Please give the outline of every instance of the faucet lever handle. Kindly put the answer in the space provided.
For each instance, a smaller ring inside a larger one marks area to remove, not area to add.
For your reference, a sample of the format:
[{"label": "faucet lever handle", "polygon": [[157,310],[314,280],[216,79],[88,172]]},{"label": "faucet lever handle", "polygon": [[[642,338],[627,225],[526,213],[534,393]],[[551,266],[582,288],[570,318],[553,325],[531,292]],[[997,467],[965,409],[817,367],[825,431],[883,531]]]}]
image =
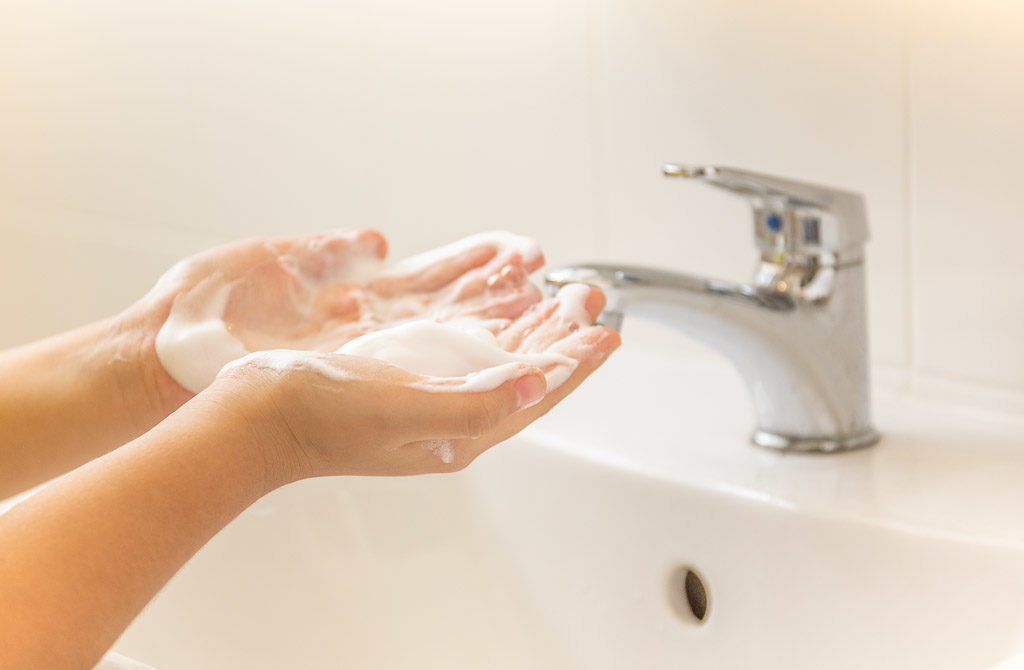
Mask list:
[{"label": "faucet lever handle", "polygon": [[662,171],[667,176],[699,180],[747,198],[753,207],[755,220],[755,238],[765,257],[775,259],[785,256],[799,261],[810,260],[844,263],[859,261],[863,256],[863,248],[869,237],[864,197],[859,193],[755,172],[726,167],[665,164]]}]

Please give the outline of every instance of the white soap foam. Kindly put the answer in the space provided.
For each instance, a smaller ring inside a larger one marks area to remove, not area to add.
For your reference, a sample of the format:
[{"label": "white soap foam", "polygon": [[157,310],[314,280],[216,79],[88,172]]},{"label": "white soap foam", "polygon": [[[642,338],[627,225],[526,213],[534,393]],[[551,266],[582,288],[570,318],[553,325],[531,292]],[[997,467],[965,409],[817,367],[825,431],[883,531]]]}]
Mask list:
[{"label": "white soap foam", "polygon": [[234,369],[250,366],[278,373],[285,373],[298,369],[313,370],[324,376],[336,381],[346,381],[354,378],[350,374],[334,365],[329,360],[329,354],[304,350],[276,349],[253,352],[225,364],[218,374],[223,374]]},{"label": "white soap foam", "polygon": [[531,238],[504,231],[490,231],[469,236],[453,243],[410,257],[398,263],[393,267],[397,271],[411,273],[421,270],[443,260],[454,257],[470,249],[481,246],[491,246],[500,250],[505,249],[518,252],[527,264],[540,258],[542,254],[539,245]]},{"label": "white soap foam", "polygon": [[156,337],[155,348],[160,362],[176,381],[192,393],[197,393],[209,386],[225,363],[245,356],[248,352],[244,345],[231,334],[222,318],[233,283],[223,283],[219,277],[209,277],[198,284],[189,296],[181,296],[174,302],[169,315]]},{"label": "white soap foam", "polygon": [[558,312],[560,317],[579,326],[590,325],[592,320],[585,307],[586,300],[590,294],[591,288],[584,284],[575,283],[564,285],[556,295],[559,303]]},{"label": "white soap foam", "polygon": [[[340,347],[339,353],[377,358],[422,376],[463,380],[458,386],[432,385],[430,389],[490,390],[522,374],[524,364],[544,370],[550,391],[569,378],[576,366],[575,359],[554,353],[517,354],[504,351],[488,328],[494,329],[496,321],[464,316],[444,324],[431,320],[418,320],[364,335]],[[268,334],[249,333],[245,339],[267,349],[251,353],[222,319],[232,290],[239,280],[229,281],[215,275],[204,280],[189,292],[177,298],[156,339],[156,351],[161,364],[183,387],[196,394],[209,385],[221,370],[246,364],[281,371],[302,367],[315,370],[331,378],[345,379],[344,373],[325,359],[327,355],[310,351],[273,348],[304,343],[283,343]],[[281,259],[296,275],[305,289],[320,282],[365,281],[379,273],[384,266],[375,255],[375,245],[367,244],[343,256],[340,266],[314,266],[312,274],[302,272],[303,259],[294,253]],[[413,272],[477,246],[486,244],[520,253],[527,262],[540,258],[540,249],[532,239],[506,232],[495,232],[476,235],[403,261],[391,269]],[[589,318],[582,306],[590,289],[569,285],[559,292],[559,316],[579,325],[589,325]],[[329,238],[309,244],[330,244]]]},{"label": "white soap foam", "polygon": [[[377,254],[378,239],[373,237],[359,238],[359,231],[336,231],[332,234],[313,238],[296,252],[303,255],[309,255],[319,258],[332,258],[333,262],[326,264],[317,278],[321,283],[347,283],[362,282],[375,276],[387,265]],[[340,255],[331,253],[330,246],[338,243],[339,239],[347,240],[346,252]],[[300,271],[296,257],[296,272],[309,275]]]},{"label": "white soap foam", "polygon": [[443,463],[450,464],[454,462],[454,446],[452,442],[448,440],[431,440],[420,443],[423,447],[437,455]]},{"label": "white soap foam", "polygon": [[420,320],[369,333],[347,343],[338,349],[338,353],[375,358],[420,375],[447,378],[468,377],[461,390],[490,390],[521,374],[523,364],[540,368],[550,375],[548,379],[549,391],[562,383],[576,367],[575,359],[555,353],[521,354],[503,350],[494,335],[484,328],[465,329],[456,325]]}]

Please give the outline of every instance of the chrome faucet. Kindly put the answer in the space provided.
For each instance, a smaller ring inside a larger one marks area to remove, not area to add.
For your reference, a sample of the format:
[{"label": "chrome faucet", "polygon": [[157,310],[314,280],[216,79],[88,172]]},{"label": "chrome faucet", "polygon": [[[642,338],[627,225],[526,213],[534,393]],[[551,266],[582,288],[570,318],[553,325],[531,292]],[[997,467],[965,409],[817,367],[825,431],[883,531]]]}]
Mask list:
[{"label": "chrome faucet", "polygon": [[750,390],[758,423],[751,439],[755,444],[780,450],[834,452],[868,446],[879,440],[870,420],[870,395],[867,347],[864,254],[868,231],[864,199],[860,194],[732,168],[668,164],[663,169],[665,176],[698,180],[748,198],[753,208],[755,241],[762,254],[751,284],[738,284],[649,268],[603,264],[583,264],[554,269],[545,277],[549,289],[577,281],[602,288],[609,301],[600,321],[619,330],[626,315],[644,316],[682,330],[722,351],[736,365]]}]

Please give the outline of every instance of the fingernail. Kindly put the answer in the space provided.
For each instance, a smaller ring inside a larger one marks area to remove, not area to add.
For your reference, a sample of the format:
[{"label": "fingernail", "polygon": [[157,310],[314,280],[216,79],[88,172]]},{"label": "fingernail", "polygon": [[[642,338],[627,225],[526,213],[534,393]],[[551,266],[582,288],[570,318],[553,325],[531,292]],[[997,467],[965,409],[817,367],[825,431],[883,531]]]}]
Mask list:
[{"label": "fingernail", "polygon": [[527,375],[516,380],[515,386],[518,396],[518,408],[521,409],[534,405],[544,397],[546,390],[546,383],[543,377],[532,375]]}]

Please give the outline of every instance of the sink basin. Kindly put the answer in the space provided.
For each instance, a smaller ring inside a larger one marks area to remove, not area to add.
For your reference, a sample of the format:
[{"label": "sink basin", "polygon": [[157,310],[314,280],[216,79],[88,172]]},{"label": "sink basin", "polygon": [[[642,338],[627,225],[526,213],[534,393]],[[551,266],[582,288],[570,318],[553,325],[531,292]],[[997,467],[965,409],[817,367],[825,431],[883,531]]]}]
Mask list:
[{"label": "sink basin", "polygon": [[648,354],[625,346],[585,387],[526,432],[493,450],[458,475],[394,479],[318,479],[289,486],[263,499],[224,530],[180,572],[118,642],[116,650],[165,670],[282,669],[615,669],[632,668],[985,670],[1016,654],[1024,641],[1024,427],[1020,417],[923,401],[884,386],[877,391],[875,413],[884,441],[870,450],[828,456],[773,453],[748,446],[751,414],[742,384],[727,363],[713,358]]}]

